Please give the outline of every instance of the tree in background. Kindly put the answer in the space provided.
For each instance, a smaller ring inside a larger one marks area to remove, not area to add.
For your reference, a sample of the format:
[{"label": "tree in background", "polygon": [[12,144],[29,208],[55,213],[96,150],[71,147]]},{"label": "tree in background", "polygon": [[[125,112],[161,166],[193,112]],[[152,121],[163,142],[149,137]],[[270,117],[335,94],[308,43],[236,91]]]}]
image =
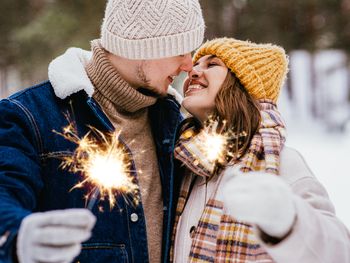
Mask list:
[{"label": "tree in background", "polygon": [[[32,14],[30,21],[17,21],[16,26],[0,26],[12,31],[9,32],[8,47],[0,50],[11,53],[12,62],[17,65],[24,78],[29,83],[36,82],[47,78],[47,65],[52,59],[66,50],[69,46],[75,46],[89,49],[89,41],[100,36],[100,26],[103,16],[105,1],[81,0],[70,1],[66,0],[49,1],[41,0],[30,0],[27,12]],[[9,16],[15,21],[23,7],[14,9],[14,3],[18,2],[18,6],[22,6],[20,2],[27,2],[29,1],[7,0],[13,11]],[[1,8],[2,12],[8,12],[3,8]]]},{"label": "tree in background", "polygon": [[17,48],[13,40],[13,32],[18,29],[31,20],[32,12],[31,13],[32,8],[29,2],[25,0],[1,0],[0,17],[0,34],[1,38],[0,45],[0,87],[6,87],[5,83],[6,84],[8,72],[11,67],[17,64],[16,57],[16,52]]},{"label": "tree in background", "polygon": [[[350,0],[296,0],[292,2],[287,0],[262,0],[258,1],[250,0],[220,0],[216,1],[206,0],[202,0],[202,4],[207,25],[206,38],[210,38],[218,36],[232,36],[241,39],[264,43],[272,42],[283,46],[288,52],[293,50],[300,49],[309,51],[311,55],[310,72],[311,88],[315,94],[317,86],[315,56],[317,51],[325,49],[340,49],[345,51],[348,55],[348,60],[347,65],[349,68],[350,48]],[[317,107],[317,99],[314,95],[311,99],[311,111],[314,117],[319,117],[320,113]],[[288,78],[287,88],[290,98],[293,98],[292,85],[292,78]],[[348,86],[350,90],[350,76],[348,76],[349,82]],[[343,67],[346,65],[338,65],[338,67]]]}]

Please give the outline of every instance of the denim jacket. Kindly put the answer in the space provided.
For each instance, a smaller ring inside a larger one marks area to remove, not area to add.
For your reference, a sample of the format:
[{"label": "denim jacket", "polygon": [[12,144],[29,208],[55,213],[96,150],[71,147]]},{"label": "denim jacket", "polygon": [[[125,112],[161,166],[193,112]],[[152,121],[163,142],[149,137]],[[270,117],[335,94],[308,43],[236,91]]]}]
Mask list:
[{"label": "denim jacket", "polygon": [[[0,262],[12,262],[17,232],[23,218],[31,213],[68,208],[85,208],[86,188],[70,190],[82,179],[78,176],[60,168],[61,158],[74,152],[76,145],[54,132],[59,131],[69,123],[64,114],[68,113],[75,121],[79,137],[86,134],[91,126],[105,132],[113,131],[113,126],[91,95],[94,88],[90,82],[80,82],[80,79],[88,79],[83,68],[83,59],[65,55],[55,61],[54,67],[49,68],[50,81],[31,87],[0,101]],[[148,262],[147,235],[142,203],[135,207],[125,202],[124,197],[118,197],[116,206],[111,211],[107,200],[100,203],[105,209],[102,213],[95,207],[92,211],[97,218],[92,237],[83,244],[82,252],[74,262]],[[149,114],[156,147],[162,186],[164,210],[162,251],[164,263],[168,257],[170,238],[174,215],[174,165],[172,160],[175,132],[177,126],[181,119],[178,102],[171,96],[157,100],[156,104],[149,108]],[[84,51],[71,50],[71,53]],[[64,90],[58,88],[65,85]],[[62,80],[66,73],[68,77]]]}]

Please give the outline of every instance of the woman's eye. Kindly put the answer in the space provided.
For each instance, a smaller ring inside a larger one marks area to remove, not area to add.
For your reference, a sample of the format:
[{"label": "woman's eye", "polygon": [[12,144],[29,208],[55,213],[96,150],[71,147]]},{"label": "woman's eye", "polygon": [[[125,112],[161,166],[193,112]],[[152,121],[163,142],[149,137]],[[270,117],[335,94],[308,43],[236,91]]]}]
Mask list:
[{"label": "woman's eye", "polygon": [[217,64],[215,63],[210,63],[209,62],[208,67],[217,66]]}]

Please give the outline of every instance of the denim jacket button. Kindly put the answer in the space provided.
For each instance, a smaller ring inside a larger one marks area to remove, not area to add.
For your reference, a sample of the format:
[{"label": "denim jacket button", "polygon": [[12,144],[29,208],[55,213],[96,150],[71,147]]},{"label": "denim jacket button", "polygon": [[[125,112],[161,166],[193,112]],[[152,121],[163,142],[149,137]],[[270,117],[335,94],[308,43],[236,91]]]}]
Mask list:
[{"label": "denim jacket button", "polygon": [[138,215],[136,213],[132,213],[130,217],[131,221],[133,222],[137,222],[138,220]]}]

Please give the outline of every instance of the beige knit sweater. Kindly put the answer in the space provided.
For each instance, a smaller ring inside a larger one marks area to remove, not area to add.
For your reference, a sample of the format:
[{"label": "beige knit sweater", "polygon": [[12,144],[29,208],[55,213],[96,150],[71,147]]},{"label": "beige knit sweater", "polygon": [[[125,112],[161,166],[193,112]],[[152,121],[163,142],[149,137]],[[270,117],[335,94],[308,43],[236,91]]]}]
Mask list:
[{"label": "beige knit sweater", "polygon": [[161,261],[162,228],[163,216],[163,206],[160,177],[159,172],[155,146],[152,135],[148,114],[148,107],[156,102],[156,98],[146,96],[139,92],[124,81],[109,61],[104,50],[101,47],[98,40],[92,41],[92,49],[93,55],[92,59],[86,67],[88,75],[95,88],[93,97],[99,104],[114,126],[121,130],[121,137],[131,150],[134,162],[136,167],[141,195],[141,201],[143,206],[146,222],[149,257],[150,262],[156,263]]}]

